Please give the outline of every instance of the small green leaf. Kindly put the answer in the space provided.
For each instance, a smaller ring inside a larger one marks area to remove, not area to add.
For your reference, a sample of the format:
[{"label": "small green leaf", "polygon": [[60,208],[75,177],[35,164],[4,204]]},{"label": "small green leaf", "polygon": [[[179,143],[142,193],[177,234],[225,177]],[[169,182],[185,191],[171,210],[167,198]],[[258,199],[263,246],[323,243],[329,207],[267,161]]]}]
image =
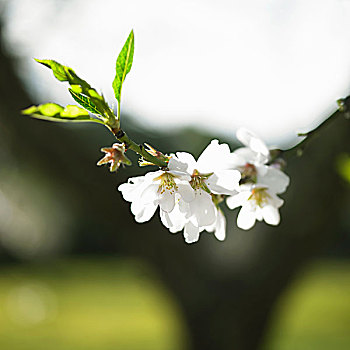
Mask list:
[{"label": "small green leaf", "polygon": [[100,119],[94,118],[90,116],[88,112],[81,108],[77,106],[71,105],[67,105],[65,108],[57,104],[51,103],[41,105],[37,106],[32,106],[24,110],[22,110],[22,114],[31,116],[31,117],[39,119],[51,121],[66,122],[94,122],[104,124],[104,122]]},{"label": "small green leaf", "polygon": [[[97,109],[96,105],[92,102],[90,98],[80,93],[77,93],[72,90],[74,89],[69,89],[69,91],[74,100],[87,110],[94,114],[99,115],[101,115],[101,112]],[[103,110],[102,113],[103,115]]]},{"label": "small green leaf", "polygon": [[134,48],[134,34],[132,29],[117,59],[116,64],[116,75],[112,85],[115,93],[115,96],[120,105],[120,100],[122,85],[125,79],[126,75],[130,72],[133,60]]},{"label": "small green leaf", "polygon": [[82,87],[80,85],[76,85],[72,84],[70,90],[71,90],[77,94],[83,93],[82,92]]},{"label": "small green leaf", "polygon": [[72,119],[82,116],[89,116],[89,113],[85,110],[77,106],[73,105],[67,105],[65,109],[60,113],[60,116],[66,118],[74,118]]},{"label": "small green leaf", "polygon": [[34,59],[39,63],[40,63],[49,68],[53,71],[54,76],[60,81],[66,81],[70,82],[73,79],[71,73],[72,69],[68,67],[64,66],[57,62],[53,60],[46,60]]},{"label": "small green leaf", "polygon": [[40,114],[45,115],[51,117],[61,113],[64,109],[63,107],[57,104],[52,103],[48,103],[46,104],[40,105],[37,107],[37,111],[34,112],[39,112]]},{"label": "small green leaf", "polygon": [[54,75],[58,80],[63,82],[66,81],[71,85],[71,89],[76,93],[82,93],[85,95],[98,100],[106,104],[103,97],[97,93],[97,91],[90,86],[86,81],[82,79],[76,74],[72,68],[64,66],[57,62],[53,60],[44,60],[34,59],[38,62],[51,69]]},{"label": "small green leaf", "polygon": [[[71,87],[70,91],[74,99],[85,108],[95,114],[101,115],[108,122],[109,126],[114,127],[119,127],[119,122],[117,118],[111,109],[108,105],[103,96],[102,96],[84,80],[77,75],[72,68],[63,65],[53,60],[44,60],[36,59],[37,62],[42,64],[52,70],[55,77],[60,81],[69,83]],[[86,105],[81,104],[81,97],[79,101],[74,97],[79,97],[80,94],[82,94],[89,99],[90,110]],[[72,91],[74,92],[75,96],[73,96]]]},{"label": "small green leaf", "polygon": [[38,107],[36,106],[32,106],[26,109],[21,111],[22,113],[22,114],[26,115],[30,115],[35,113],[38,109]]},{"label": "small green leaf", "polygon": [[49,68],[53,71],[54,76],[60,81],[64,82],[65,81],[69,82],[69,84],[75,86],[73,85],[81,86],[82,90],[89,89],[91,89],[91,86],[85,81],[77,76],[77,75],[72,68],[63,65],[53,60],[46,60],[34,59],[39,63],[40,63]]}]

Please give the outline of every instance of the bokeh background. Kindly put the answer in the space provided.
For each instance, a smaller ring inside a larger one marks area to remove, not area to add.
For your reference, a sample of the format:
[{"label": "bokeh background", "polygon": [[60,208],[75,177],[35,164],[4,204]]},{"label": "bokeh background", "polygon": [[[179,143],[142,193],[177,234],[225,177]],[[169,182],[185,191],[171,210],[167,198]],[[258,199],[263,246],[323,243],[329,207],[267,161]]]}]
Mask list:
[{"label": "bokeh background", "polygon": [[240,124],[255,131],[270,144],[285,148],[298,142],[296,132],[310,130],[335,110],[337,98],[348,96],[350,89],[350,6],[349,1],[252,1],[245,3],[238,1],[128,1],[50,1],[1,0],[0,5],[0,344],[0,349],[81,349],[88,350],[131,349],[180,350],[184,349],[295,350],[349,349],[350,345],[350,144],[349,121],[340,116],[326,126],[308,146],[302,157],[289,157],[287,171],[292,179],[281,212],[283,222],[276,228],[261,224],[246,232],[235,227],[236,212],[227,212],[228,229],[226,242],[217,242],[212,234],[203,233],[198,243],[186,246],[180,233],[173,236],[161,225],[156,215],[149,223],[139,225],[134,222],[127,203],[122,201],[116,187],[129,177],[146,172],[136,167],[122,169],[117,175],[94,165],[102,155],[99,149],[115,142],[106,129],[95,125],[63,126],[22,117],[18,111],[31,105],[50,101],[70,103],[65,87],[54,79],[49,71],[33,62],[32,57],[52,58],[70,66],[113,101],[111,85],[116,57],[131,28],[135,29],[136,43],[134,66],[123,87],[123,127],[134,140],[151,143],[166,153],[184,149],[198,156],[211,139],[217,137],[235,147],[234,131]]}]

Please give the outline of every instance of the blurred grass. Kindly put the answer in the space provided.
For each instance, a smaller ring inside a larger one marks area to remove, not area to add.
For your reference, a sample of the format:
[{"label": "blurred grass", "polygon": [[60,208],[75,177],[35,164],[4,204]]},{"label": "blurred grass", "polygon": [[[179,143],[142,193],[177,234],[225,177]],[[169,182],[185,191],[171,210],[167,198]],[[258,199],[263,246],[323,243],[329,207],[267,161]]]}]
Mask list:
[{"label": "blurred grass", "polygon": [[341,153],[343,154],[339,154],[336,161],[336,165],[338,173],[343,179],[349,183],[350,183],[350,156],[349,154]]},{"label": "blurred grass", "polygon": [[[98,350],[122,349],[127,350],[178,350],[186,348],[186,336],[178,310],[172,298],[157,280],[149,269],[140,262],[133,260],[99,258],[72,259],[47,263],[7,265],[1,267],[0,280],[0,349],[9,350]],[[350,349],[350,262],[323,261],[310,266],[294,282],[281,298],[265,346],[265,350],[344,350]]]},{"label": "blurred grass", "polygon": [[268,350],[350,350],[350,263],[346,261],[324,261],[313,264],[306,269],[303,274],[296,279],[279,301],[265,349]]},{"label": "blurred grass", "polygon": [[99,259],[61,261],[35,265],[31,264],[2,267],[0,275],[0,349],[27,350],[31,349],[40,350],[74,350],[103,350],[116,349],[135,350],[142,349],[163,350],[184,349],[184,333],[180,326],[181,322],[175,306],[171,298],[146,268],[136,261],[105,259]]}]

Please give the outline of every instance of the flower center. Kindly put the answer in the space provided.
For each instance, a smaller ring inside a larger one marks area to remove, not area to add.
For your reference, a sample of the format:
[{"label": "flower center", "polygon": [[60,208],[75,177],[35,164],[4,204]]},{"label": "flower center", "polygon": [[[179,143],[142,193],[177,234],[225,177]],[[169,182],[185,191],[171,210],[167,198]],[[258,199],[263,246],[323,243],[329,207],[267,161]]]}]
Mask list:
[{"label": "flower center", "polygon": [[205,192],[210,193],[211,193],[206,183],[204,182],[214,173],[203,174],[199,173],[199,172],[196,168],[193,172],[193,173],[191,176],[190,184],[194,190],[203,189]]},{"label": "flower center", "polygon": [[262,207],[268,202],[269,198],[271,198],[269,194],[267,192],[267,188],[265,187],[258,187],[260,188],[256,188],[252,189],[251,194],[251,196],[247,199],[249,200],[253,200],[256,204],[257,206]]},{"label": "flower center", "polygon": [[243,184],[251,182],[256,183],[257,179],[257,172],[256,168],[253,164],[247,163],[245,165],[239,168],[239,169],[241,173],[241,177],[240,184]]},{"label": "flower center", "polygon": [[178,191],[178,187],[176,184],[174,180],[175,176],[167,172],[164,172],[163,174],[155,178],[153,181],[160,180],[160,184],[158,190],[159,193],[164,193],[167,189],[172,195],[177,189]]}]

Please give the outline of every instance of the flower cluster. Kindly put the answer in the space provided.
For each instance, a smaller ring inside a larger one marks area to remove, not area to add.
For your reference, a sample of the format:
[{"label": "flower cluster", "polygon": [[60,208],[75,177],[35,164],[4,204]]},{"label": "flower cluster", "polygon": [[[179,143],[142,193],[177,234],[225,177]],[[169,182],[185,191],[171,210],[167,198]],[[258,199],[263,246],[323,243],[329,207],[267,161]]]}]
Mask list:
[{"label": "flower cluster", "polygon": [[137,222],[141,223],[150,220],[159,206],[161,222],[173,233],[183,231],[186,243],[192,243],[197,241],[202,231],[213,232],[217,240],[225,240],[226,219],[219,205],[226,197],[227,206],[231,209],[241,206],[237,221],[238,228],[249,229],[254,225],[256,220],[263,220],[270,225],[276,225],[280,222],[279,209],[284,202],[277,195],[285,191],[289,183],[289,177],[271,163],[270,152],[264,143],[252,133],[244,129],[238,129],[237,138],[246,146],[231,152],[228,144],[219,144],[218,140],[212,140],[196,161],[191,154],[184,152],[177,152],[168,156],[168,166],[164,169],[148,173],[143,176],[133,177],[118,187],[126,201],[131,202],[131,210]]},{"label": "flower cluster", "polygon": [[237,133],[237,137],[246,147],[239,148],[234,153],[237,157],[236,168],[240,170],[241,174],[241,179],[238,191],[226,199],[227,206],[231,209],[242,206],[237,218],[237,226],[243,229],[247,230],[254,226],[256,220],[263,221],[271,225],[278,225],[280,221],[279,209],[283,204],[283,200],[276,195],[285,192],[289,182],[289,177],[279,169],[278,163],[271,162],[270,151],[263,142],[252,133],[245,129],[239,129]]}]

